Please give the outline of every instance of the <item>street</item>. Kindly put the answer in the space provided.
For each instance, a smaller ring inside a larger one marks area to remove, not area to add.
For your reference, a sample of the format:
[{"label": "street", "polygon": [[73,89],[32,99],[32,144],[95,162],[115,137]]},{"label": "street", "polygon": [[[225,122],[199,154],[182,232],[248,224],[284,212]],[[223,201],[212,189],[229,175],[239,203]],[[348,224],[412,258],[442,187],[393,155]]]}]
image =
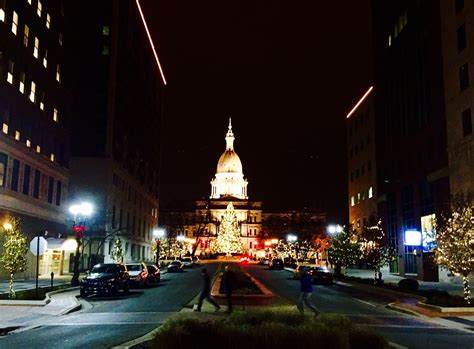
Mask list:
[{"label": "street", "polygon": [[[390,341],[409,348],[466,348],[473,349],[474,334],[446,328],[436,323],[426,321],[420,318],[387,309],[385,306],[389,301],[381,294],[377,297],[352,290],[348,287],[319,285],[314,285],[313,302],[322,312],[345,314],[355,323],[374,328],[379,331]],[[261,281],[275,293],[296,304],[299,296],[299,281],[293,279],[292,273],[285,270],[277,271],[270,271],[263,266],[249,265],[246,270]]]},{"label": "street", "polygon": [[[201,286],[201,281],[198,267],[181,273],[163,273],[161,282],[156,286],[151,286],[146,289],[132,289],[128,296],[120,296],[115,298],[103,297],[89,297],[83,310],[67,315],[59,317],[54,321],[47,323],[42,327],[13,334],[0,338],[0,348],[107,348],[115,346],[141,336],[154,329],[170,315],[181,310],[197,293]],[[217,264],[207,264],[207,268],[211,274],[216,270]]]},{"label": "street", "polygon": [[[0,338],[0,348],[109,348],[141,336],[157,327],[170,315],[179,311],[193,299],[199,291],[201,286],[199,268],[193,268],[181,273],[162,273],[162,280],[158,285],[143,289],[132,289],[130,295],[112,298],[100,297],[90,297],[83,303],[83,310],[67,315],[58,317],[41,327],[12,334]],[[377,296],[368,295],[347,287],[336,285],[332,286],[316,285],[312,300],[322,312],[345,314],[356,324],[373,328],[386,336],[389,341],[410,348],[472,348],[474,341],[474,335],[463,331],[445,328],[441,323],[429,322],[423,319],[390,310],[384,307],[388,301],[383,295]],[[290,302],[296,304],[299,294],[299,282],[293,279],[292,273],[285,270],[279,271],[269,271],[267,267],[250,264],[244,269],[261,281],[275,293]],[[211,274],[215,272],[218,263],[205,264]]]}]

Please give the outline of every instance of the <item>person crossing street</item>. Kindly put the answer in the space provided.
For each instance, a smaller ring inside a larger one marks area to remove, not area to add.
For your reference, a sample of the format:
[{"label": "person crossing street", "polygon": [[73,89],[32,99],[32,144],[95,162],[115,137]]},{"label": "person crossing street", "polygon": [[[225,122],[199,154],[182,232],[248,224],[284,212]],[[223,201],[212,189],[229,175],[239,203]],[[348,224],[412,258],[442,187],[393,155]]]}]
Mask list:
[{"label": "person crossing street", "polygon": [[221,308],[220,307],[212,297],[211,299],[210,292],[210,277],[208,273],[206,268],[201,269],[201,274],[203,282],[203,286],[200,294],[198,303],[197,308],[195,311],[201,311],[202,306],[204,299],[205,299],[214,306],[216,311],[217,311]]},{"label": "person crossing street", "polygon": [[300,282],[300,288],[301,292],[299,300],[297,307],[301,314],[304,314],[304,310],[305,306],[306,306],[312,310],[316,316],[320,314],[320,312],[312,302],[311,299],[311,295],[313,291],[312,278],[312,274],[311,276],[310,270],[306,270],[301,277]]}]

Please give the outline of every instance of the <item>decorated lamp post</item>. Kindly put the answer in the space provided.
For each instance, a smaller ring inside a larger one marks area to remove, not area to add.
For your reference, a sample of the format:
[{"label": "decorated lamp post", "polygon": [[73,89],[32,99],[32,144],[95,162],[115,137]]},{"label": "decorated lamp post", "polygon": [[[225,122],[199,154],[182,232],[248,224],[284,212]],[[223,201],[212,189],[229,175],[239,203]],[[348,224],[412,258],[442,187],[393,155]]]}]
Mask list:
[{"label": "decorated lamp post", "polygon": [[76,250],[74,258],[74,267],[73,276],[71,280],[71,286],[79,286],[79,267],[80,251],[82,244],[82,239],[84,236],[85,229],[86,219],[92,215],[93,211],[93,206],[89,203],[82,203],[80,204],[75,204],[70,206],[69,210],[73,217],[74,222],[73,225],[73,231],[75,235],[77,245],[76,246]]},{"label": "decorated lamp post", "polygon": [[158,267],[159,265],[160,248],[161,242],[161,238],[163,238],[165,234],[165,230],[161,228],[157,229],[154,229],[153,231],[153,235],[155,239],[156,247],[155,262]]}]

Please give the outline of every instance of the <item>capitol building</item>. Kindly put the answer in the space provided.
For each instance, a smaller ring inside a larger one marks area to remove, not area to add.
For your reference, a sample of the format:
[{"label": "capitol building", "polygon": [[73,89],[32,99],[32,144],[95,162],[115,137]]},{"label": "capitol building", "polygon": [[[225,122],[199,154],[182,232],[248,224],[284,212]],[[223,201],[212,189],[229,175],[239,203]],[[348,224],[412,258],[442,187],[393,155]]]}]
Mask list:
[{"label": "capitol building", "polygon": [[181,236],[185,242],[189,253],[194,247],[196,255],[210,254],[213,242],[221,231],[220,226],[225,213],[229,205],[233,207],[240,230],[241,247],[243,252],[256,257],[261,257],[265,255],[265,246],[269,246],[264,239],[278,238],[265,223],[279,221],[283,225],[289,224],[287,229],[291,229],[291,222],[300,219],[304,216],[307,221],[312,223],[315,229],[324,231],[326,216],[321,212],[307,212],[291,211],[263,213],[263,201],[253,201],[249,199],[247,188],[249,183],[244,175],[242,163],[233,145],[236,139],[230,118],[225,139],[226,146],[224,151],[217,162],[216,173],[210,182],[211,188],[208,200],[200,200],[193,202],[194,210],[170,211],[164,211],[160,213],[161,224],[170,236]]}]

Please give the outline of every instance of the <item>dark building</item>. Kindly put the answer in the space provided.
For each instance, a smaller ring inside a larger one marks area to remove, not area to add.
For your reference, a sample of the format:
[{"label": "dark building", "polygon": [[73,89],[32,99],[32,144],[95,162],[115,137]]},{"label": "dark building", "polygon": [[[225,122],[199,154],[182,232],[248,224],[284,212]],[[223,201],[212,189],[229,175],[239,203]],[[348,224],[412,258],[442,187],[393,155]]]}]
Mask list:
[{"label": "dark building", "polygon": [[87,257],[92,257],[92,263],[103,258],[110,260],[114,237],[120,237],[125,254],[125,261],[152,260],[152,229],[157,226],[158,214],[158,193],[160,162],[160,131],[162,100],[165,81],[138,1],[126,0],[108,0],[90,1],[69,1],[66,5],[69,45],[65,48],[69,64],[65,67],[68,78],[67,83],[73,94],[72,115],[71,201],[90,201],[95,208],[87,236],[94,240],[84,252]]},{"label": "dark building", "polygon": [[444,101],[440,6],[439,0],[402,1],[383,1],[373,0],[373,12],[375,61],[375,81],[374,86],[377,177],[377,193],[378,213],[394,245],[398,250],[398,261],[389,267],[392,272],[402,275],[412,275],[425,280],[438,280],[438,270],[433,261],[433,254],[420,244],[409,239],[431,230],[430,219],[440,212],[443,207],[449,200],[449,185],[445,107]]},{"label": "dark building", "polygon": [[[66,231],[64,203],[67,196],[69,182],[68,111],[69,99],[63,85],[64,49],[64,11],[60,0],[41,1],[37,0],[16,1],[12,0],[0,0],[0,194],[0,223],[3,225],[9,216],[20,218],[22,230],[31,238],[41,231],[48,230],[50,237]],[[30,268],[30,272],[34,272],[34,268]],[[60,270],[54,270],[58,275]]]}]

